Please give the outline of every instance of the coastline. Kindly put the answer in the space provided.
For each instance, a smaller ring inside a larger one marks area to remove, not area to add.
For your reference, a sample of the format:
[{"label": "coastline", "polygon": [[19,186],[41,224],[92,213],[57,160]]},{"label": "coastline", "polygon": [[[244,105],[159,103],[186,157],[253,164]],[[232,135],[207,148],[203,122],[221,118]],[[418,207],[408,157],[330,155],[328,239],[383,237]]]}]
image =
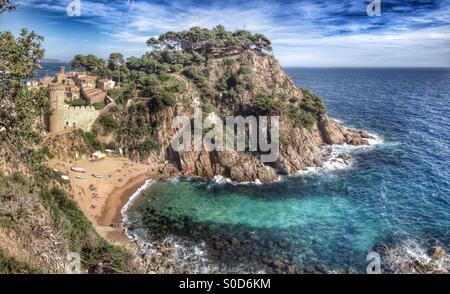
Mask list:
[{"label": "coastline", "polygon": [[[137,163],[121,157],[109,157],[100,161],[90,161],[85,159],[71,162],[55,159],[48,161],[48,166],[68,176],[70,180],[70,187],[68,191],[97,231],[101,236],[111,243],[117,245],[133,250],[135,246],[128,238],[120,225],[122,218],[121,210],[128,202],[130,198],[147,180],[155,178],[158,175],[156,166]],[[78,173],[71,170],[72,166],[85,169],[85,173]],[[100,174],[100,178],[92,176]]]},{"label": "coastline", "polygon": [[102,210],[95,229],[107,240],[112,243],[134,251],[137,249],[135,244],[129,239],[121,225],[122,219],[122,210],[127,204],[136,191],[145,184],[147,180],[154,178],[154,175],[142,174],[131,179],[126,183],[123,186],[117,187],[108,195],[108,198]]},{"label": "coastline", "polygon": [[110,193],[99,218],[98,223],[101,226],[110,226],[121,222],[122,218],[121,210],[129,201],[131,197],[138,189],[144,185],[146,181],[154,177],[154,175],[142,174],[130,179],[127,183],[120,187],[117,187]]}]

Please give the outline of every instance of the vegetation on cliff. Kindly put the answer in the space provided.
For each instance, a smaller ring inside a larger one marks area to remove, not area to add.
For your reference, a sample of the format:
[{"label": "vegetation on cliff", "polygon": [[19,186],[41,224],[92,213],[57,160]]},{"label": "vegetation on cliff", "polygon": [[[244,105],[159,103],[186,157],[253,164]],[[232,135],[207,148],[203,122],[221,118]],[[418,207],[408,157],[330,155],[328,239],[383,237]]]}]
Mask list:
[{"label": "vegetation on cliff", "polygon": [[[38,61],[45,55],[41,45],[43,37],[24,29],[16,39],[10,32],[0,32],[0,161],[2,165],[0,172],[0,273],[65,272],[64,264],[68,253],[72,251],[81,253],[82,269],[92,272],[132,272],[130,257],[126,251],[109,244],[96,233],[93,227],[64,189],[65,185],[61,180],[61,175],[45,167],[42,162],[51,156],[47,148],[40,148],[42,127],[41,123],[43,114],[48,111],[47,93],[43,91],[28,91],[25,81],[34,77],[39,66]],[[14,10],[14,5],[8,0],[0,0],[0,14]]]},{"label": "vegetation on cliff", "polygon": [[[222,25],[211,29],[194,27],[187,31],[166,33],[156,38],[150,38],[146,44],[152,48],[140,58],[132,57],[125,61],[120,53],[112,53],[107,63],[92,57],[76,57],[72,63],[82,68],[97,70],[100,63],[103,71],[110,71],[110,76],[121,85],[109,93],[116,103],[107,113],[103,113],[94,127],[93,133],[99,135],[105,145],[122,148],[128,157],[143,161],[167,161],[183,173],[209,177],[220,174],[244,181],[260,179],[271,181],[276,179],[275,169],[280,173],[289,174],[307,167],[320,165],[324,159],[318,147],[325,144],[350,142],[352,137],[358,137],[357,142],[363,142],[361,136],[334,123],[330,126],[325,105],[320,97],[307,89],[298,89],[270,53],[272,49],[270,42],[265,36],[240,30],[232,32],[228,31]],[[174,133],[170,126],[174,115],[186,115],[192,117],[192,106],[201,108],[205,115],[213,112],[223,118],[229,115],[279,116],[281,125],[280,158],[269,167],[260,162],[261,151],[233,155],[238,160],[220,159],[225,155],[219,152],[208,156],[197,153],[177,153],[170,148],[170,140]],[[248,172],[250,166],[253,170]]]}]

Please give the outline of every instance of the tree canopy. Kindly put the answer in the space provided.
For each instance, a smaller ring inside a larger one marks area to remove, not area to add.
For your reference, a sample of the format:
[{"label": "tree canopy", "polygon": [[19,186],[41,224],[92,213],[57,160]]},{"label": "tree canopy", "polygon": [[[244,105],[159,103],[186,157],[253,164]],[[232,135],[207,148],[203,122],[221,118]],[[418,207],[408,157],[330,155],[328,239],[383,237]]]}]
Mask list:
[{"label": "tree canopy", "polygon": [[115,70],[121,65],[125,63],[125,61],[124,57],[122,53],[111,53],[108,60],[108,68],[111,70]]},{"label": "tree canopy", "polygon": [[[36,119],[41,113],[43,108],[46,104],[46,94],[42,91],[28,91],[25,81],[34,77],[36,72],[39,67],[38,61],[44,57],[44,51],[41,46],[43,38],[35,33],[22,29],[19,36],[15,37],[9,32],[0,32],[0,126],[1,130],[0,137],[0,143],[6,140],[21,151],[25,151],[24,147],[31,143],[35,143],[40,137],[34,130],[34,126]],[[13,5],[8,1],[2,1],[0,4],[0,14],[11,9],[7,9],[8,5]]]},{"label": "tree canopy", "polygon": [[262,34],[253,34],[247,30],[226,31],[225,26],[219,25],[211,29],[194,27],[189,30],[180,32],[168,32],[162,35],[157,39],[153,37],[146,42],[154,50],[181,50],[190,53],[197,53],[205,57],[209,56],[220,57],[239,53],[250,49],[262,52],[272,52],[271,41]]},{"label": "tree canopy", "polygon": [[11,0],[0,0],[0,14],[1,14],[5,12],[10,12],[16,9],[16,5],[11,2]]},{"label": "tree canopy", "polygon": [[111,76],[111,72],[106,65],[106,61],[93,55],[83,55],[77,54],[71,62],[71,67],[78,70],[83,71],[87,71],[92,73],[98,76],[103,78]]}]

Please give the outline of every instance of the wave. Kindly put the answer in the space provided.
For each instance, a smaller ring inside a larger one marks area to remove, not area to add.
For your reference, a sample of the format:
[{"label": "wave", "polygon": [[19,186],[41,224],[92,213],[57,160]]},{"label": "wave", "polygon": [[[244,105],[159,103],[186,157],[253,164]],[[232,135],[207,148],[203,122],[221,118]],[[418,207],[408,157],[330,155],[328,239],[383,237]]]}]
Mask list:
[{"label": "wave", "polygon": [[127,202],[122,208],[121,210],[122,220],[122,227],[124,228],[124,232],[127,237],[132,241],[137,242],[136,235],[131,232],[130,228],[134,227],[135,223],[129,216],[127,213],[130,209],[135,203],[137,199],[141,196],[143,192],[149,188],[155,181],[156,180],[150,179],[146,180],[144,184],[137,190],[131,196]]},{"label": "wave", "polygon": [[223,184],[242,185],[262,185],[262,182],[258,179],[254,180],[256,181],[238,182],[234,181],[231,179],[227,177],[221,175],[217,175],[216,177],[215,175],[211,181],[216,184]]},{"label": "wave", "polygon": [[[218,270],[217,268],[211,265],[203,248],[204,244],[184,244],[181,238],[174,236],[169,236],[161,240],[152,240],[151,232],[143,226],[138,217],[134,217],[131,210],[137,201],[150,186],[155,183],[154,179],[148,180],[133,194],[125,205],[121,210],[122,218],[122,225],[125,234],[130,240],[136,244],[139,255],[156,255],[161,257],[162,255],[158,248],[160,244],[170,244],[170,248],[173,250],[170,258],[166,258],[168,262],[172,262],[173,264],[177,264],[193,273],[210,273]],[[177,183],[181,178],[177,177],[170,180]]]},{"label": "wave", "polygon": [[[367,133],[374,139],[367,139],[370,145],[362,145],[336,144],[324,147],[322,151],[324,155],[327,159],[322,166],[316,167],[307,167],[306,169],[297,171],[294,176],[301,176],[313,174],[324,173],[322,172],[341,170],[348,169],[352,167],[353,161],[352,157],[348,154],[359,151],[372,148],[377,145],[384,144],[384,140],[377,134],[371,133]],[[347,156],[343,155],[346,154]]]},{"label": "wave", "polygon": [[387,257],[388,267],[395,273],[448,273],[450,270],[450,257],[446,255],[439,258],[433,258],[430,254],[425,245],[415,240],[408,239],[385,249],[385,253]]}]

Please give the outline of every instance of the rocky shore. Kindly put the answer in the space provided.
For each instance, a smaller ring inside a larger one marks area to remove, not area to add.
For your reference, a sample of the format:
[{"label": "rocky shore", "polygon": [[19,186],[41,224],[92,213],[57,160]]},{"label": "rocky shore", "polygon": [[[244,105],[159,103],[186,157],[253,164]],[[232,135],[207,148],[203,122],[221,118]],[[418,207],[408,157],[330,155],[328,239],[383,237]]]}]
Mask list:
[{"label": "rocky shore", "polygon": [[384,246],[382,249],[383,254],[386,258],[388,271],[394,273],[406,273],[429,274],[446,274],[450,273],[450,257],[442,245],[432,245],[428,247],[421,245],[416,242],[409,240],[390,247]]}]

